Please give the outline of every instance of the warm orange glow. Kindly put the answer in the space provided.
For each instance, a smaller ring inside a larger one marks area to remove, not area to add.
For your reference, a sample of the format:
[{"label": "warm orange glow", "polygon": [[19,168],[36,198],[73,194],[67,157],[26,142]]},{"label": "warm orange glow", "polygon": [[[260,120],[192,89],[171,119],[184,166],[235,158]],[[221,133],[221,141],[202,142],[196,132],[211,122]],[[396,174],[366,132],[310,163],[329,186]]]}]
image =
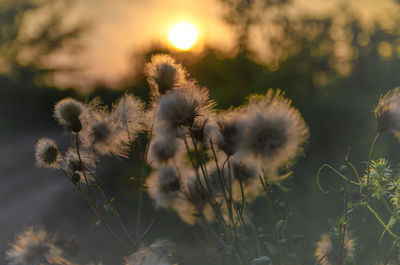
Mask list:
[{"label": "warm orange glow", "polygon": [[187,50],[191,48],[194,44],[196,41],[198,36],[198,32],[195,26],[189,23],[185,22],[181,22],[181,23],[176,24],[170,29],[169,34],[169,39],[176,48],[183,50]]}]

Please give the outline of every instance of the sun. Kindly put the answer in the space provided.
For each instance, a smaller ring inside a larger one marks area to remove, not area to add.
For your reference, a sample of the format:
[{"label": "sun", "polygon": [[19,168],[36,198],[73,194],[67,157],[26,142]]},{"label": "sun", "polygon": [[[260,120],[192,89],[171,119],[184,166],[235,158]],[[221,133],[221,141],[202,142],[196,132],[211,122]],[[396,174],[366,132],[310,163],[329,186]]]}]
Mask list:
[{"label": "sun", "polygon": [[185,22],[175,24],[170,30],[169,33],[169,39],[176,48],[183,50],[187,50],[191,48],[193,46],[197,39],[198,35],[198,31],[196,27],[192,24]]}]

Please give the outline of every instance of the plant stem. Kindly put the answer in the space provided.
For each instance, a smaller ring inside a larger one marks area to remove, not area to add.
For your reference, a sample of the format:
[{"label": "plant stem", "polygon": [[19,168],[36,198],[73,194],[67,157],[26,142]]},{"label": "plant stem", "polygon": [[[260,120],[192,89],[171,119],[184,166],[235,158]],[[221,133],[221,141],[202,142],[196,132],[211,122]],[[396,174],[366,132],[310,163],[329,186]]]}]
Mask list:
[{"label": "plant stem", "polygon": [[272,190],[268,183],[267,177],[264,170],[263,171],[263,179],[260,175],[260,179],[265,192],[269,208],[271,213],[273,224],[273,233],[277,247],[278,255],[278,264],[283,265],[284,265],[282,255],[281,242],[280,244],[279,234],[276,228],[277,220],[277,219],[273,205],[272,200],[272,195],[271,197]]},{"label": "plant stem", "polygon": [[69,181],[70,179],[71,182],[78,191],[84,198],[94,213],[100,220],[100,221],[104,226],[108,232],[109,232],[120,247],[129,255],[133,254],[132,253],[120,240],[117,236],[112,230],[110,226],[106,223],[99,209],[98,209],[97,205],[79,186],[73,182],[72,180],[64,170],[62,170],[66,176]]},{"label": "plant stem", "polygon": [[377,140],[379,137],[379,133],[378,131],[371,144],[371,146],[369,152],[368,159],[367,170],[368,174],[367,181],[367,185],[369,185],[370,168],[371,162],[372,153]]},{"label": "plant stem", "polygon": [[81,158],[79,146],[79,133],[78,131],[75,135],[75,141],[76,149],[79,161],[80,161],[80,163],[84,177],[85,181],[86,184],[90,195],[93,199],[95,198],[94,194],[91,189],[87,178],[85,166]]}]

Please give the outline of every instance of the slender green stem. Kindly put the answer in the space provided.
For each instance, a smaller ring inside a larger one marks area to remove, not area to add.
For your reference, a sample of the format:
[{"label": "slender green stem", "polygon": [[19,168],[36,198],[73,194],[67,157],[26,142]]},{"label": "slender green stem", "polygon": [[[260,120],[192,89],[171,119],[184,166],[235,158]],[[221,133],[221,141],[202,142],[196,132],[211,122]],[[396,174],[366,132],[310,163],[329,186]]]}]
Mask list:
[{"label": "slender green stem", "polygon": [[136,222],[136,238],[138,238],[140,237],[141,223],[142,207],[143,201],[143,189],[140,184],[138,195],[138,206]]},{"label": "slender green stem", "polygon": [[[134,246],[135,248],[137,247],[137,243],[132,237],[126,227],[122,221],[121,217],[116,207],[110,201],[105,193],[103,183],[101,183],[97,164],[97,162],[95,166],[96,168],[96,174],[94,178],[94,179],[107,206],[113,211],[114,215],[117,219],[117,220],[123,231]],[[94,155],[96,155],[95,151],[93,150]]]},{"label": "slender green stem", "polygon": [[365,205],[370,212],[374,215],[381,225],[388,231],[391,236],[397,240],[399,240],[399,237],[395,234],[393,233],[391,229],[388,228],[388,226],[382,219],[379,215],[369,204],[365,204]]},{"label": "slender green stem", "polygon": [[67,178],[73,185],[84,198],[94,213],[107,230],[112,236],[119,246],[129,255],[133,254],[132,253],[120,240],[110,227],[105,221],[96,203],[81,189],[79,185],[75,184],[72,180],[64,170],[61,171],[66,175]]},{"label": "slender green stem", "polygon": [[[120,240],[117,236],[113,231],[110,226],[106,223],[101,213],[96,204],[92,202],[92,208],[96,214],[96,215],[100,220],[100,221],[109,232],[116,241],[120,247],[124,249],[127,253],[129,255],[133,254],[132,253]],[[78,190],[80,190],[82,195],[86,198],[90,206],[90,198],[82,191],[81,191],[79,187]]]},{"label": "slender green stem", "polygon": [[343,195],[344,213],[344,222],[342,226],[340,248],[339,250],[340,264],[343,265],[345,261],[346,256],[345,254],[345,250],[344,248],[345,246],[347,227],[348,212],[347,205],[347,189],[345,186]]},{"label": "slender green stem", "polygon": [[80,153],[79,142],[79,133],[78,131],[75,135],[75,144],[78,157],[82,170],[84,176],[85,182],[87,186],[89,193],[92,198],[96,198],[94,196],[94,194],[91,189],[89,184],[86,172],[86,169],[81,157]]},{"label": "slender green stem", "polygon": [[260,175],[260,179],[265,192],[266,197],[271,214],[273,223],[273,228],[272,230],[277,247],[278,255],[278,264],[283,265],[284,263],[282,255],[282,250],[279,235],[279,233],[276,228],[277,220],[274,207],[272,201],[272,190],[269,184],[268,185],[268,180],[264,170],[263,171],[263,175],[264,173],[263,179]]},{"label": "slender green stem", "polygon": [[367,181],[367,185],[369,184],[370,168],[371,163],[371,159],[374,147],[375,147],[376,142],[379,137],[379,132],[377,132],[377,133],[373,140],[369,151],[367,167],[368,176]]},{"label": "slender green stem", "polygon": [[[138,201],[138,205],[136,221],[136,238],[139,238],[139,242],[136,243],[140,244],[141,234],[141,219],[142,215],[143,195],[143,188],[142,183],[139,184]],[[153,126],[149,131],[148,135],[148,139],[146,143],[145,150],[143,154],[142,161],[142,166],[140,172],[140,179],[142,182],[145,167],[143,166],[146,164],[149,148],[150,142],[152,138]],[[140,140],[138,143],[141,154],[142,152],[142,146]]]},{"label": "slender green stem", "polygon": [[317,185],[322,192],[324,193],[328,193],[328,191],[325,191],[320,184],[319,177],[321,172],[324,168],[328,168],[330,169],[345,180],[355,185],[360,186],[361,186],[361,183],[354,181],[348,178],[344,175],[342,174],[334,168],[328,164],[323,164],[319,169],[317,173]]}]

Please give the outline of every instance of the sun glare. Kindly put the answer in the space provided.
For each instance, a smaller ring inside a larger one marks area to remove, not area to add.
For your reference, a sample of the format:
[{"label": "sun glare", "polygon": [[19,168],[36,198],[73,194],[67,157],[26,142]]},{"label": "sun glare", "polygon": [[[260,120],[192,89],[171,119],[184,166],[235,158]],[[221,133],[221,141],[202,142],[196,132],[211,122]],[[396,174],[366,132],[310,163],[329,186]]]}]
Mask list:
[{"label": "sun glare", "polygon": [[170,29],[169,34],[169,39],[176,48],[183,50],[187,50],[191,48],[197,39],[198,35],[198,32],[195,26],[189,23],[185,22],[181,22],[181,23],[176,24]]}]

